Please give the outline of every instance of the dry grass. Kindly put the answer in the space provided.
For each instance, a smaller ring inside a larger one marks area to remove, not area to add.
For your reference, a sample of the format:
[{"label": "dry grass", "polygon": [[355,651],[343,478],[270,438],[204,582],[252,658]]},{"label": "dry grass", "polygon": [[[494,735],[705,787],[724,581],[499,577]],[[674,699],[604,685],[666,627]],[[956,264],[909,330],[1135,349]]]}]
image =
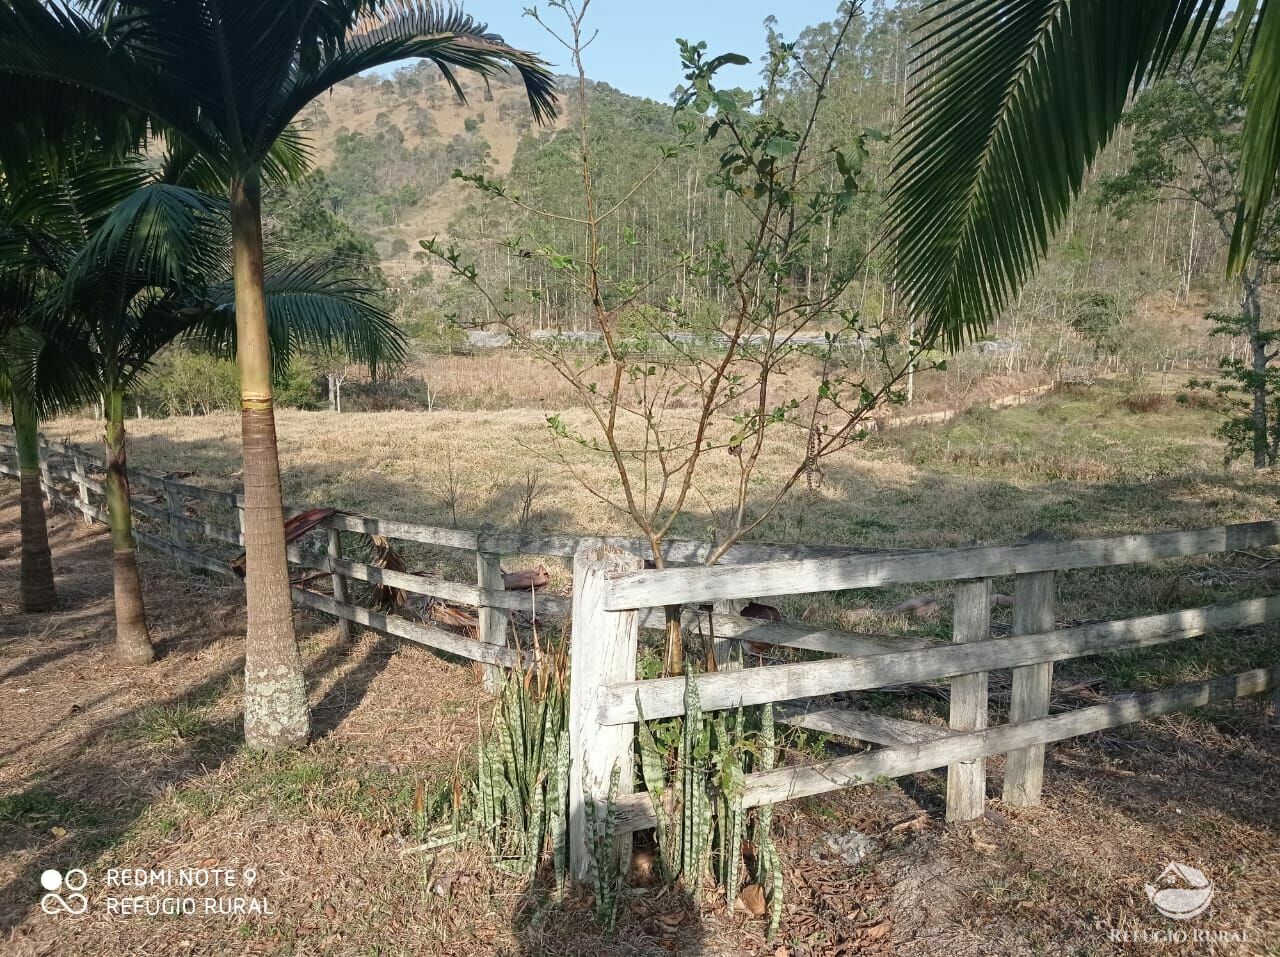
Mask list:
[{"label": "dry grass", "polygon": [[[1165,952],[1163,946],[1113,944],[1107,928],[1167,929],[1141,890],[1171,859],[1199,865],[1216,881],[1217,898],[1201,925],[1247,932],[1249,941],[1218,953],[1274,954],[1280,942],[1279,737],[1257,701],[1174,717],[1051,747],[1043,808],[1003,808],[974,828],[941,825],[943,771],[784,806],[777,815],[790,888],[781,941],[764,942],[761,925],[638,887],[630,894],[617,936],[601,942],[581,896],[554,906],[520,882],[499,875],[465,845],[429,857],[402,853],[422,836],[412,797],[420,781],[429,797],[448,787],[458,763],[466,764],[484,699],[469,670],[369,634],[344,647],[327,624],[301,618],[318,740],[303,752],[264,759],[238,746],[242,613],[239,592],[144,561],[148,607],[166,656],[141,673],[117,668],[110,660],[109,543],[104,533],[59,515],[52,530],[65,609],[50,619],[15,614],[17,512],[9,487],[0,503],[0,824],[0,921],[11,953],[552,954],[759,954],[1062,955]],[[1210,412],[1176,406],[1135,414],[1122,407],[1122,391],[1102,388],[995,414],[970,414],[944,427],[887,433],[833,464],[817,493],[803,493],[763,537],[876,545],[922,545],[1013,540],[1037,528],[1068,536],[1236,521],[1274,514],[1274,477],[1220,473]],[[524,510],[525,473],[548,443],[538,411],[280,416],[281,449],[290,499],[445,525],[448,455],[469,493],[459,507],[459,523],[514,525]],[[36,878],[44,867],[191,866],[257,866],[276,914],[259,918],[53,918],[39,912]],[[1100,618],[1277,591],[1277,571],[1262,558],[1239,556],[1063,576],[1058,595],[1061,621]],[[1160,653],[1084,661],[1059,671],[1065,682],[1089,678],[1093,695],[1148,688],[1275,662],[1280,638],[1275,630],[1166,647]],[[212,484],[235,484],[237,421],[219,417],[133,423],[132,462],[144,468],[193,470]],[[945,594],[939,619],[905,620],[886,611],[907,592],[890,589],[783,601],[789,617],[875,630],[947,635]],[[625,531],[624,521],[594,506],[569,480],[549,472],[529,521],[536,530]],[[927,695],[885,694],[865,698],[873,706],[937,723],[939,704]],[[864,836],[873,853],[859,865],[845,863],[827,843],[853,830]],[[49,430],[89,441],[99,424],[67,420]],[[715,477],[701,490],[713,507],[727,491]],[[583,455],[578,466],[604,482],[607,470]],[[838,746],[812,738],[792,743],[806,752]],[[992,793],[999,794],[1000,761],[992,760]]]}]

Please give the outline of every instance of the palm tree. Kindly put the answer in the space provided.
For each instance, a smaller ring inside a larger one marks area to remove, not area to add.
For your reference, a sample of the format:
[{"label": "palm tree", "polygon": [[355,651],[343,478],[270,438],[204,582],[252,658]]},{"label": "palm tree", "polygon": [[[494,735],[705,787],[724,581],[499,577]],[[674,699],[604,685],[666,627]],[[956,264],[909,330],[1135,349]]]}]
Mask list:
[{"label": "palm tree", "polygon": [[0,337],[0,401],[10,406],[18,455],[21,523],[20,586],[21,605],[24,612],[33,613],[51,611],[57,606],[57,599],[41,485],[38,442],[39,436],[36,406],[21,383],[27,374],[23,368],[42,346],[38,335],[25,326],[17,326]]},{"label": "palm tree", "polygon": [[[94,377],[106,415],[106,493],[113,546],[117,657],[127,664],[146,664],[154,658],[139,578],[126,463],[125,395],[145,374],[157,352],[178,339],[234,354],[236,309],[226,237],[229,225],[224,202],[196,190],[161,181],[145,184],[117,206],[72,258],[62,279],[45,300],[44,319],[65,338],[82,344],[89,352]],[[355,361],[373,368],[403,358],[404,337],[374,300],[372,289],[332,271],[327,262],[291,262],[280,258],[268,264],[264,285],[272,358],[280,369],[298,348],[326,349],[340,347]],[[166,162],[158,175],[163,176],[187,164]]]},{"label": "palm tree", "polygon": [[42,297],[64,271],[74,248],[86,229],[95,229],[115,204],[136,185],[128,171],[121,171],[100,153],[80,156],[58,172],[35,156],[27,156],[21,170],[0,173],[0,399],[10,405],[18,450],[21,493],[21,592],[24,611],[49,611],[57,604],[39,470],[38,425],[40,417],[81,404],[89,393],[90,376],[83,352],[73,341],[51,341],[32,324]]},{"label": "palm tree", "polygon": [[[911,95],[900,132],[888,222],[896,244],[900,289],[928,327],[954,344],[981,328],[1010,301],[1047,251],[1049,240],[1080,190],[1087,168],[1118,126],[1131,93],[1185,59],[1197,57],[1223,12],[1226,0],[934,0],[917,24]],[[1247,83],[1241,159],[1243,189],[1229,257],[1229,268],[1237,273],[1248,260],[1274,189],[1280,158],[1280,0],[1241,0],[1235,13],[1236,54],[1246,59]]]},{"label": "palm tree", "polygon": [[461,11],[422,0],[101,0],[85,3],[0,0],[0,75],[25,91],[42,80],[83,89],[87,98],[111,97],[146,114],[167,136],[182,139],[228,172],[236,303],[237,352],[242,398],[242,438],[244,459],[247,615],[245,729],[250,746],[269,748],[305,743],[309,722],[301,664],[293,628],[271,386],[271,360],[263,273],[261,190],[264,165],[301,110],[332,85],[377,66],[412,57],[431,59],[461,96],[455,68],[487,75],[510,66],[524,81],[533,113],[540,119],[554,114],[553,79],[540,59],[511,47]]}]

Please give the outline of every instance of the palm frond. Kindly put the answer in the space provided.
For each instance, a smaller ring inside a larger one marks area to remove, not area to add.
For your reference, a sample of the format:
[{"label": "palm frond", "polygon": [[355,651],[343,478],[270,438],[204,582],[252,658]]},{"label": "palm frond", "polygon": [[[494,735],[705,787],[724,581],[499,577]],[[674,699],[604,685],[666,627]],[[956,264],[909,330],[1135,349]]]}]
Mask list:
[{"label": "palm frond", "polygon": [[94,356],[84,343],[76,337],[38,329],[30,325],[22,325],[10,330],[0,338],[0,398],[9,401],[15,388],[33,406],[39,417],[45,418],[80,407],[99,394],[99,369]]},{"label": "palm frond", "polygon": [[[344,275],[323,259],[293,263],[278,260],[266,263],[265,291],[273,366],[281,372],[299,350],[343,350],[352,362],[367,365],[374,374],[381,367],[400,362],[406,354],[404,336],[387,313],[377,305],[375,291],[357,279]],[[187,336],[230,356],[235,354],[235,295],[231,282],[211,288],[200,318],[192,326]]]},{"label": "palm frond", "polygon": [[1236,11],[1237,50],[1245,53],[1247,65],[1246,82],[1247,107],[1241,142],[1242,191],[1241,200],[1228,258],[1229,270],[1238,273],[1244,266],[1252,250],[1274,193],[1277,170],[1280,166],[1280,6],[1268,0],[1242,0]]},{"label": "palm frond", "polygon": [[[37,0],[1,0],[0,5],[0,94],[29,97],[0,108],[0,118],[22,119],[19,111],[32,108],[32,101],[62,110],[49,119],[54,131],[101,117],[100,134],[114,130],[117,138],[137,137],[138,123],[145,122],[178,132],[212,154],[226,151],[202,103],[163,69],[165,61],[156,57],[159,48],[147,41],[152,38],[132,14],[117,13],[109,30],[86,9],[66,0],[48,3]],[[185,26],[195,29],[199,4],[168,3],[156,5],[187,13]],[[194,33],[183,44],[193,58],[200,46]],[[27,137],[37,136],[41,125],[26,123]],[[54,137],[37,137],[47,145]]]},{"label": "palm frond", "polygon": [[62,301],[68,306],[77,300],[92,299],[105,300],[107,310],[128,302],[133,290],[149,287],[169,289],[198,288],[221,276],[226,267],[229,230],[225,201],[196,190],[164,183],[149,183],[126,197],[88,238],[68,265],[62,288]]},{"label": "palm frond", "polygon": [[535,55],[510,46],[455,5],[444,5],[426,0],[385,0],[363,4],[363,14],[354,33],[335,46],[321,45],[309,51],[303,51],[276,120],[281,124],[289,123],[309,102],[337,83],[372,68],[408,58],[425,58],[435,63],[460,98],[466,99],[453,69],[467,70],[488,77],[507,69],[515,70],[524,84],[532,112],[540,123],[556,116],[555,81],[545,62]]},{"label": "palm frond", "polygon": [[899,135],[887,221],[898,259],[897,278],[909,308],[919,314],[927,339],[936,335],[952,348],[984,329],[1031,273],[1080,188],[1087,168],[1119,124],[1129,92],[1166,68],[1217,20],[1226,0],[933,0],[916,28],[909,103]]}]

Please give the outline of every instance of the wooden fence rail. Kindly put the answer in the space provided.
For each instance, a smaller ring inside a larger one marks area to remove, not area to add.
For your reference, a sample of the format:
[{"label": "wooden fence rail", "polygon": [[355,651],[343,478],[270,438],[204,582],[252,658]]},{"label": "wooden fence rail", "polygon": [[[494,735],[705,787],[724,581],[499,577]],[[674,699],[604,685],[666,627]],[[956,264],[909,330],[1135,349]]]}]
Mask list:
[{"label": "wooden fence rail", "polygon": [[[293,591],[298,604],[336,617],[341,634],[349,637],[352,622],[491,666],[510,665],[518,656],[492,652],[479,644],[507,650],[510,613],[568,615],[571,602],[564,596],[505,590],[502,577],[503,562],[517,556],[572,557],[581,546],[616,547],[636,556],[652,555],[650,543],[635,538],[522,533],[496,529],[453,529],[337,512],[317,525],[326,537],[323,551],[290,546],[288,558],[296,568],[330,574],[332,597],[298,587]],[[130,467],[130,485],[163,501],[153,502],[136,493],[131,502],[134,513],[155,522],[155,528],[135,528],[139,543],[191,567],[226,577],[235,576],[226,558],[207,553],[209,543],[243,548],[243,493],[214,489]],[[105,523],[105,460],[96,451],[40,436],[42,486],[48,501],[81,513],[87,521]],[[452,581],[439,575],[386,569],[344,556],[344,535],[371,535],[473,554],[477,579],[472,583]],[[348,591],[350,582],[395,588],[411,594],[475,608],[478,642],[404,616],[382,614],[353,604]],[[684,617],[693,628],[700,622],[722,636],[747,635],[753,640],[800,648],[857,650],[861,645],[853,638],[735,618],[725,619],[690,610]],[[744,563],[797,558],[838,557],[867,553],[867,549],[751,543],[731,547],[723,561]],[[665,560],[675,563],[705,561],[713,543],[675,540],[663,544]],[[0,426],[0,474],[18,476],[11,426]],[[188,515],[188,502],[224,508],[228,514],[220,520]],[[662,613],[641,615],[642,628],[665,629]],[[485,673],[487,684],[494,688],[499,674],[491,669]],[[286,507],[287,516],[303,510]]]},{"label": "wooden fence rail", "polygon": [[[1204,704],[1271,690],[1280,682],[1279,666],[1049,716],[1053,663],[1280,622],[1280,594],[1066,628],[1054,627],[1055,576],[1070,570],[1280,545],[1280,521],[1070,542],[1045,542],[912,553],[813,558],[726,567],[626,571],[615,554],[580,554],[575,561],[575,592],[594,575],[593,607],[575,598],[575,620],[592,623],[590,648],[573,647],[573,659],[613,660],[632,646],[636,613],[665,606],[930,581],[956,581],[951,644],[802,630],[795,625],[775,625],[771,634],[789,644],[834,653],[835,658],[643,680],[619,668],[592,671],[593,686],[575,696],[573,759],[595,769],[581,793],[570,792],[571,815],[607,801],[608,761],[627,767],[636,722],[683,716],[690,681],[704,712],[771,704],[782,721],[878,745],[880,749],[818,763],[789,766],[746,776],[746,806],[756,806],[941,767],[948,768],[947,819],[969,821],[983,814],[987,797],[985,758],[1005,753],[1004,800],[1022,806],[1040,802],[1046,743]],[[830,695],[950,678],[948,728],[807,702]],[[991,638],[992,577],[1014,575],[1014,622],[1010,638]],[[622,832],[652,826],[656,817],[650,795],[622,790],[614,809]],[[988,674],[998,669],[1013,670],[1007,723],[990,727]],[[601,645],[601,641],[617,642],[617,652]]]}]

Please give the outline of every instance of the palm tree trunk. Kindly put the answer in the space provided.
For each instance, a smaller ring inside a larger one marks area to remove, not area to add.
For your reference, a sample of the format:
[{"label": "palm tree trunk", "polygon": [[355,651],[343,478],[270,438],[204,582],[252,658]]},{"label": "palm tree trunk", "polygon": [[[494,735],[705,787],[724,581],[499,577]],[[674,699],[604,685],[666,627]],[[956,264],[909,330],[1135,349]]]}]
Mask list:
[{"label": "palm tree trunk", "polygon": [[57,599],[47,529],[46,515],[41,488],[39,453],[38,421],[34,409],[16,392],[11,399],[20,474],[21,546],[20,557],[20,592],[23,611],[30,613],[51,611],[56,607]]},{"label": "palm tree trunk", "polygon": [[147,626],[136,553],[136,543],[133,532],[125,446],[124,397],[122,389],[116,388],[104,393],[107,422],[105,433],[106,455],[106,496],[113,548],[114,598],[116,625],[116,657],[120,662],[131,665],[144,665],[154,660],[155,654]]},{"label": "palm tree trunk", "polygon": [[310,731],[304,674],[294,631],[271,386],[271,360],[263,282],[260,178],[257,173],[232,180],[230,192],[233,238],[238,363],[241,387],[247,623],[245,678],[245,738],[250,747],[273,749],[305,744]]}]

